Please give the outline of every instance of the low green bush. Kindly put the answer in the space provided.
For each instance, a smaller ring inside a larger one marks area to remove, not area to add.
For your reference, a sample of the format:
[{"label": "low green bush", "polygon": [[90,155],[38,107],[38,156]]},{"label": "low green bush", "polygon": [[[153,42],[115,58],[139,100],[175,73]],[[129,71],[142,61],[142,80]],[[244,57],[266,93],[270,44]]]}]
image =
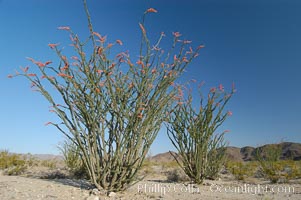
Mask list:
[{"label": "low green bush", "polygon": [[26,165],[29,167],[34,167],[39,166],[40,162],[39,160],[32,155],[30,154],[28,154],[24,156],[24,159],[26,159]]},{"label": "low green bush", "polygon": [[300,177],[301,173],[300,172],[301,169],[299,165],[298,167],[298,163],[297,161],[289,160],[283,160],[279,162],[280,166],[281,172],[280,171],[282,181],[287,183],[288,182],[293,179],[301,178]]},{"label": "low green bush", "polygon": [[167,181],[174,182],[181,182],[190,181],[190,178],[186,175],[182,169],[178,168],[179,169],[170,170],[172,171],[167,172]]},{"label": "low green bush", "polygon": [[55,169],[57,167],[57,163],[56,160],[42,160],[40,164],[41,166],[46,167],[50,169]]},{"label": "low green bush", "polygon": [[226,163],[226,169],[234,176],[236,180],[245,180],[245,178],[253,176],[258,167],[257,163],[255,162],[242,162],[236,161],[238,162],[230,161]]},{"label": "low green bush", "polygon": [[83,163],[80,153],[79,147],[70,141],[66,141],[60,145],[59,148],[64,157],[64,161],[69,171],[75,178],[84,178],[88,177],[88,173]]},{"label": "low green bush", "polygon": [[6,150],[4,151],[0,151],[0,169],[3,170],[4,170],[4,174],[9,175],[18,175],[23,174],[27,167],[26,162],[26,160],[19,155],[8,153],[10,152]]},{"label": "low green bush", "polygon": [[272,183],[285,182],[289,182],[290,180],[300,178],[301,173],[300,172],[301,168],[298,162],[297,161],[289,160],[280,160],[281,154],[282,152],[281,145],[277,144],[269,144],[271,145],[266,145],[265,148],[258,149],[256,153],[256,159],[258,160],[260,172],[262,173],[262,175]]},{"label": "low green bush", "polygon": [[277,144],[270,144],[257,149],[255,156],[259,164],[260,171],[265,178],[269,180],[270,180],[271,183],[277,183],[281,177],[281,173],[283,170],[283,168],[280,161],[281,151],[281,146]]}]

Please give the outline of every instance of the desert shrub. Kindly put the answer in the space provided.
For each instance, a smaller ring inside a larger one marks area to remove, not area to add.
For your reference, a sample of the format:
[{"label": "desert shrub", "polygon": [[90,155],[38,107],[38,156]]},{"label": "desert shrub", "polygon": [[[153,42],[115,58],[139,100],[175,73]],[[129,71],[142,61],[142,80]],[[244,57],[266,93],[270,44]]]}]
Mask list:
[{"label": "desert shrub", "polygon": [[10,159],[9,153],[6,149],[5,151],[0,151],[0,169],[4,169],[8,168],[11,162]]},{"label": "desert shrub", "polygon": [[4,170],[4,174],[11,175],[19,175],[23,173],[24,173],[27,168],[26,164],[26,160],[25,160],[19,155],[15,154],[11,154],[7,151],[1,151],[0,154],[0,169]]},{"label": "desert shrub", "polygon": [[236,161],[237,162],[232,161],[228,161],[226,164],[226,169],[234,176],[236,180],[245,180],[245,178],[253,176],[258,167],[258,166],[257,162],[251,162],[253,161],[248,162]]},{"label": "desert shrub", "polygon": [[220,148],[215,147],[209,150],[208,155],[208,162],[205,173],[206,174],[206,178],[209,179],[214,180],[218,178],[219,174],[219,173],[222,169],[224,165],[226,160],[225,156],[225,152],[226,148],[222,146],[224,146],[224,144],[222,144]]},{"label": "desert shrub", "polygon": [[26,171],[27,167],[24,163],[20,163],[16,165],[6,169],[4,172],[4,174],[9,175],[9,176],[12,175],[20,175],[24,173]]},{"label": "desert shrub", "polygon": [[51,172],[44,174],[46,175],[41,176],[42,179],[63,179],[67,178],[66,174],[60,171],[51,171]]},{"label": "desert shrub", "polygon": [[300,178],[300,167],[299,167],[297,162],[292,160],[284,160],[280,161],[281,166],[282,170],[281,176],[282,175],[283,182],[289,182],[290,180]]},{"label": "desert shrub", "polygon": [[160,164],[163,170],[164,169],[168,169],[177,168],[180,166],[178,164],[175,160],[173,161],[164,162],[160,163]]},{"label": "desert shrub", "polygon": [[300,166],[298,166],[298,162],[291,160],[279,160],[275,161],[262,161],[260,164],[260,173],[266,178],[272,182],[270,183],[284,182],[286,183],[293,179],[301,178],[300,177]]},{"label": "desert shrub", "polygon": [[55,169],[57,166],[57,161],[55,160],[42,160],[40,163],[41,166],[46,167],[50,169]]},{"label": "desert shrub", "polygon": [[155,173],[155,170],[152,168],[158,164],[148,159],[146,159],[143,163],[141,169],[144,173],[144,175],[150,175]]},{"label": "desert shrub", "polygon": [[66,141],[60,145],[59,148],[64,158],[64,162],[68,169],[75,178],[86,178],[87,176],[87,172],[83,163],[80,152],[79,146],[73,143],[71,142],[73,141]]},{"label": "desert shrub", "polygon": [[288,182],[292,179],[296,179],[296,178],[300,177],[300,169],[297,162],[292,160],[280,160],[281,154],[282,152],[281,145],[277,144],[269,144],[271,145],[266,145],[262,148],[259,148],[256,153],[256,159],[259,161],[260,171],[264,177],[271,181],[271,183],[284,182]]},{"label": "desert shrub", "polygon": [[29,167],[34,167],[39,165],[39,160],[32,155],[30,154],[26,154],[28,155],[24,156],[24,158],[26,161],[26,165]]},{"label": "desert shrub", "polygon": [[200,103],[198,111],[195,109],[192,100],[192,96],[190,91],[186,100],[183,96],[183,91],[179,87],[178,96],[178,103],[175,107],[172,113],[170,113],[167,124],[166,122],[168,136],[174,146],[178,151],[178,156],[172,154],[180,166],[184,171],[194,182],[198,184],[202,183],[204,179],[208,177],[212,178],[216,178],[220,168],[222,167],[224,154],[223,149],[225,145],[223,138],[225,132],[218,134],[216,132],[217,128],[220,127],[227,117],[233,114],[229,110],[226,114],[223,111],[227,103],[235,91],[234,86],[229,94],[224,91],[224,87],[220,84],[219,88],[212,88],[207,96],[206,94],[207,99],[203,96],[200,90]]},{"label": "desert shrub", "polygon": [[297,166],[296,169],[297,167],[296,178],[297,179],[301,179],[301,161],[299,160],[300,161],[295,161],[295,165]]},{"label": "desert shrub", "polygon": [[143,169],[140,171],[142,171],[144,176],[150,175],[154,174],[154,169],[153,171],[152,167],[148,166],[144,166],[140,169]]},{"label": "desert shrub", "polygon": [[258,148],[255,157],[259,164],[260,170],[264,177],[271,181],[271,183],[277,183],[281,177],[281,174],[283,170],[283,167],[280,161],[281,151],[281,146],[277,144],[272,144],[270,145],[266,145],[261,148]]},{"label": "desert shrub", "polygon": [[181,182],[190,181],[190,178],[185,174],[183,170],[179,169],[174,169],[172,170],[167,172],[167,181],[172,182]]},{"label": "desert shrub", "polygon": [[202,45],[196,48],[191,46],[190,41],[180,39],[181,33],[173,33],[173,42],[170,46],[170,50],[162,51],[160,43],[164,36],[163,32],[154,43],[149,40],[144,21],[146,16],[157,11],[151,8],[144,12],[143,19],[139,26],[141,30],[142,42],[138,45],[139,53],[138,57],[131,59],[128,52],[122,52],[110,55],[118,50],[111,50],[117,45],[123,45],[122,41],[108,42],[106,37],[94,31],[85,0],[84,5],[88,20],[89,35],[87,39],[82,40],[74,33],[70,27],[63,26],[58,28],[67,32],[71,41],[71,45],[75,53],[69,56],[60,49],[59,44],[49,44],[50,48],[55,51],[60,63],[56,66],[50,61],[43,62],[28,58],[37,68],[37,73],[28,73],[29,67],[24,68],[15,75],[11,75],[7,77],[23,76],[31,82],[33,90],[41,93],[51,105],[51,112],[59,116],[60,122],[49,122],[45,125],[52,124],[79,148],[82,160],[92,182],[99,189],[103,188],[109,191],[118,191],[125,190],[137,180],[136,174],[140,169],[148,151],[166,118],[166,113],[174,103],[177,89],[176,82],[189,64],[197,57]]}]

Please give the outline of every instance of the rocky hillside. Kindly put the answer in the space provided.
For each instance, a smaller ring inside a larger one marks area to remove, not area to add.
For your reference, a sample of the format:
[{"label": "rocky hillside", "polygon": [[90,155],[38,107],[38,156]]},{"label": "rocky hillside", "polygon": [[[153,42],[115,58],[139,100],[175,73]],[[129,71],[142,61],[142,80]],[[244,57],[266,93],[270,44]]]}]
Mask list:
[{"label": "rocky hillside", "polygon": [[169,162],[175,160],[173,156],[172,157],[171,153],[174,155],[178,155],[177,154],[176,152],[164,152],[166,153],[161,153],[151,157],[150,159],[151,161],[160,163],[165,162]]},{"label": "rocky hillside", "polygon": [[[263,146],[258,147],[254,147],[248,146],[240,148],[236,147],[230,147],[232,146],[227,147],[226,151],[226,155],[229,160],[238,161],[248,161],[255,160],[255,155],[258,149],[259,150],[263,150],[270,146],[272,144],[268,144]],[[299,143],[288,142],[279,143],[279,144],[282,151],[281,155],[281,159],[286,159],[301,160],[301,144]],[[150,159],[156,162],[166,162],[174,160],[173,156],[168,152],[159,154],[157,154]],[[175,152],[172,153],[176,154]]]},{"label": "rocky hillside", "polygon": [[[248,146],[240,148],[234,147],[227,147],[226,154],[228,158],[228,159],[238,161],[248,161],[255,160],[255,156],[257,151],[264,151],[271,146],[271,144],[267,144],[259,147],[252,147]],[[282,152],[281,153],[281,159],[286,160],[286,159],[301,160],[301,143],[284,142],[282,143],[277,144],[280,148]]]}]

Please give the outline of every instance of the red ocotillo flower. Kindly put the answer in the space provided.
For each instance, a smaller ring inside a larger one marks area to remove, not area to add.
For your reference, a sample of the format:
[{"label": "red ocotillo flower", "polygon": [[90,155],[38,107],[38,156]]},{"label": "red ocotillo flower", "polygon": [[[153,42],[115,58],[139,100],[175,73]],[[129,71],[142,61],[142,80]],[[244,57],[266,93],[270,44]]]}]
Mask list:
[{"label": "red ocotillo flower", "polygon": [[200,45],[197,47],[197,51],[198,50],[205,47],[204,45]]},{"label": "red ocotillo flower", "polygon": [[173,32],[174,37],[176,37],[177,38],[181,36],[182,35],[178,32]]},{"label": "red ocotillo flower", "polygon": [[48,122],[44,124],[46,126],[54,123],[51,122]]},{"label": "red ocotillo flower", "polygon": [[52,63],[52,61],[47,61],[44,63],[45,65],[46,66]]},{"label": "red ocotillo flower", "polygon": [[54,44],[48,44],[48,46],[52,49],[53,49],[60,44],[58,43]]},{"label": "red ocotillo flower", "polygon": [[183,106],[184,102],[178,102],[177,104],[181,106],[182,104]]},{"label": "red ocotillo flower", "polygon": [[234,114],[230,111],[228,111],[227,114],[228,116],[232,116]]},{"label": "red ocotillo flower", "polygon": [[116,43],[120,45],[124,45],[123,44],[121,40],[116,40]]},{"label": "red ocotillo flower", "polygon": [[72,56],[71,59],[79,61],[78,60],[80,59],[76,56]]},{"label": "red ocotillo flower", "polygon": [[157,13],[158,11],[153,8],[150,8],[146,10],[146,13]]},{"label": "red ocotillo flower", "polygon": [[101,35],[99,33],[95,32],[91,33],[99,38],[101,38]]},{"label": "red ocotillo flower", "polygon": [[219,85],[219,90],[222,91],[224,91],[224,88],[222,84]]},{"label": "red ocotillo flower", "polygon": [[60,30],[65,30],[69,31],[70,29],[70,27],[68,26],[61,26],[57,28]]},{"label": "red ocotillo flower", "polygon": [[27,72],[29,68],[28,66],[24,68],[20,67],[23,72],[26,73],[27,73]]},{"label": "red ocotillo flower", "polygon": [[74,77],[63,73],[58,73],[57,75],[61,77],[66,77],[71,79],[72,78]]},{"label": "red ocotillo flower", "polygon": [[41,67],[45,67],[45,64],[41,62],[37,61],[39,62],[34,63],[38,66]]},{"label": "red ocotillo flower", "polygon": [[143,117],[142,113],[139,113],[137,117],[140,119],[144,118]]}]

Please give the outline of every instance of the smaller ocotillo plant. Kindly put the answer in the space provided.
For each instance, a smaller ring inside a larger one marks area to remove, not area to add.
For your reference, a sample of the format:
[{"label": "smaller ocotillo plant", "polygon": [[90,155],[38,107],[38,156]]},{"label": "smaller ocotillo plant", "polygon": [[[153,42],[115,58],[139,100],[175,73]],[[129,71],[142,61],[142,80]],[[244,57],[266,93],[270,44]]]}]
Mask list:
[{"label": "smaller ocotillo plant", "polygon": [[208,164],[206,170],[206,178],[209,179],[214,180],[218,178],[219,173],[221,170],[225,162],[225,150],[226,150],[224,141],[223,143],[221,140],[219,143],[219,147],[213,146],[213,148],[209,150],[208,155]]},{"label": "smaller ocotillo plant", "polygon": [[258,148],[255,155],[256,159],[259,163],[260,170],[264,177],[271,181],[271,183],[277,183],[281,176],[282,167],[280,161],[281,152],[282,150],[280,145],[276,144],[270,144],[272,145],[267,145],[261,148]]},{"label": "smaller ocotillo plant", "polygon": [[283,182],[288,182],[292,179],[300,178],[300,174],[301,174],[299,171],[301,168],[297,166],[298,162],[297,161],[289,160],[280,160],[282,149],[280,144],[270,144],[258,149],[256,152],[256,158],[259,162],[259,169],[262,175],[272,183]]},{"label": "smaller ocotillo plant", "polygon": [[222,158],[223,154],[222,152],[218,152],[220,148],[224,148],[223,137],[226,131],[221,134],[215,134],[218,127],[226,120],[227,116],[232,115],[232,112],[222,113],[227,103],[235,91],[234,86],[229,94],[224,91],[224,87],[220,84],[219,88],[212,88],[207,97],[207,101],[201,96],[199,109],[197,112],[193,107],[191,91],[189,94],[186,102],[184,101],[183,92],[179,85],[179,90],[178,103],[170,114],[167,125],[168,136],[174,146],[178,151],[179,157],[174,156],[180,166],[192,181],[198,184],[202,183],[204,179],[208,176],[212,178],[215,178],[223,162]]},{"label": "smaller ocotillo plant", "polygon": [[78,146],[71,141],[66,140],[64,143],[60,144],[58,148],[60,148],[59,149],[63,155],[64,159],[64,161],[68,169],[72,174],[74,176],[77,178],[87,177],[87,173],[81,158],[80,150]]}]

